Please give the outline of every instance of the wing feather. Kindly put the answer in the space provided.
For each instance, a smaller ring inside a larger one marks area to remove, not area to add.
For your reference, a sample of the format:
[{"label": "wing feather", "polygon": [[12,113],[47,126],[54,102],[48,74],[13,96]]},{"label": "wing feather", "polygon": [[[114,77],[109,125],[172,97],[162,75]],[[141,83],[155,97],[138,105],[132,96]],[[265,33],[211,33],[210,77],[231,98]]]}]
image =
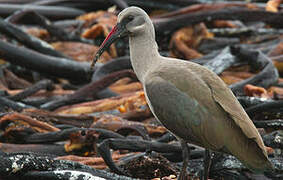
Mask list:
[{"label": "wing feather", "polygon": [[204,123],[204,121],[208,121],[210,119],[211,115],[207,109],[198,102],[198,100],[191,96],[187,93],[182,91],[169,81],[165,80],[159,76],[154,76],[145,81],[144,88],[148,102],[149,106],[156,118],[160,120],[163,125],[172,132],[179,137],[188,141],[195,144],[213,149],[221,149],[220,145],[217,140],[212,141],[207,138],[211,137],[206,127],[210,123]]},{"label": "wing feather", "polygon": [[[256,142],[258,146],[262,151],[267,158],[267,155],[264,144],[260,135],[258,131],[251,120],[246,113],[241,105],[236,98],[232,92],[227,86],[217,75],[203,67],[197,69],[198,73],[202,76],[202,78],[210,88],[214,99],[228,114],[235,123],[242,131],[246,136],[248,138]],[[193,70],[195,69],[194,67]]]},{"label": "wing feather", "polygon": [[[266,152],[264,144],[258,131],[232,92],[222,80],[213,72],[197,64],[181,61],[168,61],[167,65],[162,65],[152,73],[148,75],[144,83],[144,87],[145,91],[148,96],[148,101],[152,104],[151,109],[156,113],[155,116],[159,118],[167,128],[172,131],[178,136],[185,139],[187,134],[192,134],[191,139],[195,139],[199,140],[197,144],[212,149],[226,152],[226,149],[239,158],[248,166],[256,171],[260,171],[272,168]],[[182,133],[189,129],[190,133]],[[172,122],[167,121],[169,116]],[[222,134],[227,136],[223,138]]]}]

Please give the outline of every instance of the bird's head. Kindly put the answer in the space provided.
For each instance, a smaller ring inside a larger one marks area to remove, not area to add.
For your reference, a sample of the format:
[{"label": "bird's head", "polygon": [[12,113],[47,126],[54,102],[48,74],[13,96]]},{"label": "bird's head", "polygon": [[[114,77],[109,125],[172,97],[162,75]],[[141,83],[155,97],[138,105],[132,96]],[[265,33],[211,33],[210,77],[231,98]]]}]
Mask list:
[{"label": "bird's head", "polygon": [[128,35],[133,36],[138,35],[138,34],[143,32],[146,28],[146,24],[149,24],[146,22],[150,21],[150,20],[146,12],[140,8],[136,7],[130,7],[123,10],[123,11],[119,13],[118,17],[118,21],[117,25],[120,24],[122,25],[122,29],[123,27],[127,32]]},{"label": "bird's head", "polygon": [[108,35],[103,42],[100,47],[96,54],[91,66],[93,68],[96,62],[101,55],[113,42],[119,38],[127,35],[130,36],[136,36],[142,33],[147,29],[148,25],[152,26],[151,30],[153,27],[149,17],[145,11],[140,8],[136,7],[129,7],[120,12],[118,16],[118,20],[117,24],[116,24]]}]

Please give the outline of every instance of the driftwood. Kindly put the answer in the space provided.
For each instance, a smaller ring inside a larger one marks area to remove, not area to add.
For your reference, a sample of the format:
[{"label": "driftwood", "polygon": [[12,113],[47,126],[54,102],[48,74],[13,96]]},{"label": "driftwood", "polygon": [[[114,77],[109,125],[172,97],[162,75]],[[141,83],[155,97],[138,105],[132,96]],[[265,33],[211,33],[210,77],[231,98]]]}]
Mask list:
[{"label": "driftwood", "polygon": [[66,96],[56,100],[46,103],[48,104],[44,104],[40,107],[43,109],[53,110],[61,106],[63,106],[77,103],[82,102],[88,98],[91,98],[96,95],[99,91],[104,89],[117,80],[123,77],[132,77],[136,78],[134,73],[132,71],[126,70],[122,70],[124,71],[119,71],[108,75],[100,80],[96,81],[81,88],[74,93],[74,94]]},{"label": "driftwood", "polygon": [[[133,151],[153,151],[162,153],[166,157],[170,160],[170,156],[175,157],[174,159],[176,160],[178,155],[174,154],[174,152],[178,154],[180,154],[181,150],[181,146],[171,145],[170,145],[166,143],[160,143],[141,140],[135,140],[135,141],[124,139],[108,139],[99,144],[98,146],[98,150],[103,158],[105,162],[113,172],[126,175],[128,174],[122,169],[116,165],[113,161],[111,157],[110,148],[117,149],[125,149]],[[227,165],[231,167],[224,167],[228,164],[222,162],[222,164],[214,165],[222,168],[231,169],[242,169],[243,165],[234,157],[230,156],[225,156],[223,157],[228,157],[228,159],[223,159],[221,160],[228,161],[234,161],[236,162],[231,162]],[[263,138],[266,142],[264,143],[271,145],[273,146],[271,147],[278,147],[282,148],[282,143],[278,146],[273,135],[271,134],[263,137]],[[201,157],[204,153],[204,150],[199,150],[197,149],[192,151],[191,158],[197,158]],[[279,172],[282,172],[282,165],[281,167],[277,167]],[[268,143],[268,141],[275,142],[277,144],[272,144]],[[272,136],[273,141],[271,139],[266,137]],[[198,166],[202,166],[201,162]],[[165,153],[171,153],[171,155],[169,154],[164,154]],[[277,161],[275,157],[274,161]],[[183,159],[179,159],[180,161]],[[190,147],[193,148],[194,150],[194,147]],[[219,159],[218,161],[215,162],[219,162]],[[196,167],[192,168],[195,169]]]},{"label": "driftwood", "polygon": [[[25,109],[24,114],[35,118],[41,119],[42,121],[51,122],[56,124],[56,128],[58,126],[67,126],[67,128],[80,127],[90,127],[93,122],[94,118],[93,116],[87,115],[79,115],[81,116],[75,115],[62,115],[47,111],[40,110],[36,109]],[[64,128],[65,127],[62,128],[58,127],[63,130]]]},{"label": "driftwood", "polygon": [[274,29],[261,28],[243,27],[239,28],[220,28],[210,29],[208,30],[218,36],[231,37],[238,37],[242,35],[246,35],[247,36],[253,34],[262,35],[260,34],[264,35],[268,34],[272,35],[277,34],[282,34],[283,32],[281,29],[277,29],[273,28]]},{"label": "driftwood", "polygon": [[251,84],[267,88],[272,85],[275,84],[279,77],[277,69],[274,66],[271,60],[264,55],[259,51],[246,50],[242,48],[235,48],[233,54],[238,55],[239,58],[247,60],[250,65],[254,67],[255,71],[257,69],[264,69],[254,77],[252,77],[241,82],[234,84],[230,86],[231,90],[237,95],[241,95],[244,85],[249,84]]},{"label": "driftwood", "polygon": [[208,54],[218,50],[224,48],[228,46],[234,46],[240,43],[240,39],[238,38],[232,38],[220,37],[216,37],[218,38],[208,39],[204,39],[201,43],[198,48],[199,51],[203,53]]},{"label": "driftwood", "polygon": [[283,121],[282,119],[279,119],[275,120],[269,120],[265,121],[263,120],[253,121],[256,127],[259,128],[269,128],[273,129],[278,130],[278,129],[283,130]]},{"label": "driftwood", "polygon": [[65,7],[61,7],[57,6],[58,7],[50,6],[46,6],[32,5],[28,5],[28,7],[25,6],[27,5],[9,4],[0,4],[0,14],[1,16],[5,16],[9,15],[14,12],[19,10],[26,9],[32,10],[37,12],[45,16],[56,19],[69,18],[73,18],[80,15],[84,13],[84,11],[78,9]]},{"label": "driftwood", "polygon": [[98,141],[101,141],[108,138],[125,138],[125,137],[119,134],[112,131],[107,130],[103,129],[95,128],[70,128],[68,129],[62,130],[57,132],[41,133],[35,133],[31,135],[28,136],[24,139],[25,143],[40,143],[49,142],[47,143],[55,142],[64,141],[69,139],[71,134],[74,133],[78,133],[85,134],[92,133],[94,132],[99,134],[98,139]]},{"label": "driftwood", "polygon": [[194,13],[204,11],[219,10],[219,9],[235,7],[250,8],[258,8],[258,5],[256,4],[251,4],[239,2],[230,2],[232,3],[226,2],[222,2],[217,3],[203,3],[189,6],[178,9],[174,11],[162,14],[163,15],[154,16],[154,18],[165,18],[177,16],[185,14]]},{"label": "driftwood", "polygon": [[[16,12],[12,16],[7,19],[7,21],[15,21],[19,22],[22,18],[28,18],[41,26],[47,30],[51,35],[55,37],[59,40],[66,41],[76,41],[89,44],[94,44],[95,42],[96,41],[89,40],[81,37],[77,34],[75,32],[73,33],[66,32],[66,31],[58,26],[59,25],[56,26],[49,20],[45,17],[34,11],[30,10],[26,9],[28,10],[24,10]],[[58,57],[62,57],[64,56],[60,56]]]},{"label": "driftwood", "polygon": [[228,48],[223,49],[218,55],[203,65],[206,67],[211,70],[217,74],[219,74],[223,72],[223,71],[239,61],[234,55],[232,55],[230,48],[226,47]]},{"label": "driftwood", "polygon": [[[271,25],[273,25],[277,27],[280,27],[280,22],[282,22],[283,20],[283,14],[281,13],[274,13],[258,10],[252,10],[241,8],[233,8],[229,9],[229,8],[213,11],[199,12],[191,14],[186,14],[178,16],[174,16],[174,18],[166,18],[154,19],[155,31],[156,29],[157,34],[168,33],[169,33],[178,28],[194,24],[201,22],[210,22],[214,20],[240,20],[245,22],[258,21],[262,21]],[[163,30],[166,29],[166,31]]]},{"label": "driftwood", "polygon": [[251,117],[255,115],[256,113],[263,112],[275,111],[282,112],[283,102],[282,100],[280,101],[267,102],[263,104],[259,104],[251,107],[247,109],[246,110],[246,111]]},{"label": "driftwood", "polygon": [[261,104],[269,102],[273,102],[275,100],[263,98],[254,97],[242,96],[238,96],[237,98],[238,100],[244,108],[247,108],[258,105],[259,104]]},{"label": "driftwood", "polygon": [[28,173],[28,172],[32,170],[39,171],[39,175],[41,171],[47,171],[52,172],[52,170],[55,175],[58,169],[59,172],[64,170],[75,171],[79,171],[76,174],[82,173],[83,176],[87,174],[89,177],[89,174],[100,177],[108,179],[120,179],[131,180],[132,178],[120,176],[118,175],[101,170],[96,170],[88,166],[83,165],[79,163],[68,161],[60,160],[56,160],[51,156],[44,156],[36,154],[18,153],[11,153],[2,155],[1,167],[0,172],[1,177],[6,178],[13,177],[19,173],[23,174],[27,173],[27,177],[27,178],[35,176],[32,172]]},{"label": "driftwood", "polygon": [[66,56],[61,53],[56,51],[53,47],[44,41],[41,40],[37,38],[26,33],[18,27],[14,25],[7,22],[0,18],[0,31],[5,33],[15,38],[20,42],[27,46],[44,54],[46,54],[57,57],[62,57],[66,58]]},{"label": "driftwood", "polygon": [[25,103],[16,102],[4,97],[0,97],[0,111],[2,112],[6,112],[4,111],[10,108],[15,111],[21,111],[26,108],[32,108],[32,106],[24,104]]},{"label": "driftwood", "polygon": [[[177,142],[176,137],[169,132],[154,118],[147,105],[141,83],[136,78],[132,70],[126,38],[114,43],[105,59],[98,63],[94,72],[90,70],[89,56],[96,47],[92,45],[99,45],[115,24],[118,12],[126,7],[134,5],[141,7],[150,14],[156,28],[157,41],[160,53],[165,56],[172,56],[186,60],[194,56],[190,52],[194,51],[198,58],[189,60],[207,67],[219,75],[230,87],[258,129],[267,148],[268,156],[275,167],[274,171],[258,175],[251,172],[232,156],[225,154],[213,152],[209,178],[214,179],[282,179],[282,130],[282,102],[283,98],[282,73],[282,13],[278,4],[274,7],[277,13],[270,12],[265,3],[225,2],[203,3],[199,1],[175,0],[146,0],[142,1],[132,0],[113,0],[109,1],[99,0],[44,0],[40,1],[28,0],[0,0],[0,9],[5,20],[0,20],[1,37],[0,48],[0,179],[62,179],[79,178],[132,179],[136,178],[145,179],[161,178],[174,180],[180,171],[182,158],[181,147]],[[203,169],[204,149],[190,144],[191,153],[187,171],[190,179],[202,177]],[[62,41],[75,41],[59,48],[55,45],[67,43]],[[58,52],[48,45],[51,43]],[[79,17],[85,12],[90,12]],[[111,8],[115,4],[117,8]]]},{"label": "driftwood", "polygon": [[46,89],[51,91],[52,90],[54,89],[53,82],[49,80],[42,80],[38,82],[30,87],[29,87],[21,92],[15,95],[8,97],[10,100],[19,101],[37,92],[42,89]]},{"label": "driftwood", "polygon": [[80,63],[67,59],[63,58],[59,58],[45,55],[39,53],[22,47],[20,48],[4,41],[0,40],[0,47],[1,57],[14,64],[18,65],[35,70],[40,72],[55,76],[61,77],[68,78],[72,80],[87,81],[89,76],[87,75],[91,73],[88,63]]},{"label": "driftwood", "polygon": [[57,156],[69,155],[68,154],[68,152],[66,152],[63,143],[62,145],[48,144],[20,144],[4,143],[0,143],[1,150],[2,149],[4,149],[4,152],[7,153],[19,152],[20,153],[32,153],[47,154],[51,154]]}]

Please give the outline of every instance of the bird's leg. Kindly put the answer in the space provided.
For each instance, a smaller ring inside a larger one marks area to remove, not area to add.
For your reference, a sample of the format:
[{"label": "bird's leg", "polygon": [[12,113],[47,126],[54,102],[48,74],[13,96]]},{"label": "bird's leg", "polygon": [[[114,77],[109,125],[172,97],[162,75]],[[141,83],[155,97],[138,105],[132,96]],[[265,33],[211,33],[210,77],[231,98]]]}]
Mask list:
[{"label": "bird's leg", "polygon": [[187,180],[187,167],[189,159],[190,151],[189,147],[185,141],[181,139],[178,140],[180,141],[182,148],[183,164],[182,169],[178,178],[178,180]]},{"label": "bird's leg", "polygon": [[203,180],[207,180],[209,177],[209,171],[211,163],[211,154],[209,150],[207,149],[205,149],[205,153],[204,162],[203,166],[204,168]]}]

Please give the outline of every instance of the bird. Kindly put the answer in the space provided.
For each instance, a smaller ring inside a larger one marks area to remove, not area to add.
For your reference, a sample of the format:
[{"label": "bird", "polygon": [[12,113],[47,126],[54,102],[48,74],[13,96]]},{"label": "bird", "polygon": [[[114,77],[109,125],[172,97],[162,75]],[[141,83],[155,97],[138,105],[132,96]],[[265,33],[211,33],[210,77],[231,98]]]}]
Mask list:
[{"label": "bird", "polygon": [[[205,148],[205,155],[209,158],[210,150],[231,154],[241,161],[246,167],[256,173],[262,173],[266,171],[272,170],[273,166],[269,160],[262,138],[253,123],[240,104],[232,92],[222,80],[219,76],[205,67],[189,61],[168,57],[161,56],[158,51],[158,46],[155,39],[155,32],[153,23],[147,13],[143,9],[133,6],[125,9],[119,13],[116,24],[101,45],[94,58],[91,65],[92,69],[100,55],[114,42],[121,37],[128,36],[129,40],[130,57],[133,69],[142,85],[148,105],[155,118],[161,122],[170,132],[174,134],[181,144],[183,153],[183,166],[178,179],[186,179],[186,170],[188,162],[189,152],[188,142]],[[209,160],[205,159],[204,170],[204,179],[208,179]]]}]

